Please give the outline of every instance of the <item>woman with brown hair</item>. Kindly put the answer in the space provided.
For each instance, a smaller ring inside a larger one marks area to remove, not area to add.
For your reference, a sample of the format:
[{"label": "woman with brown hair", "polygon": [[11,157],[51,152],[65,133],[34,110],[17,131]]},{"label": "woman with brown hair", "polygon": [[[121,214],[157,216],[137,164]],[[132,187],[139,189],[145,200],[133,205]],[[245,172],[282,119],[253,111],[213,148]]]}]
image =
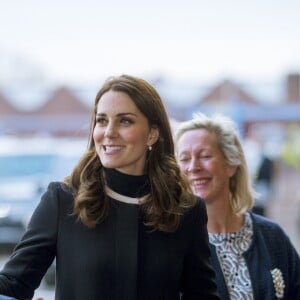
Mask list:
[{"label": "woman with brown hair", "polygon": [[50,264],[56,257],[56,299],[86,299],[90,300],[109,299],[149,300],[162,299],[218,299],[214,277],[214,272],[210,264],[210,253],[206,226],[207,218],[204,204],[191,193],[188,183],[182,178],[175,159],[173,139],[168,118],[160,97],[154,88],[144,79],[123,75],[106,81],[96,96],[92,119],[88,148],[81,158],[71,174],[62,182],[51,182],[33,215],[25,235],[16,248],[12,256],[0,274],[0,293],[22,299],[30,299]]}]

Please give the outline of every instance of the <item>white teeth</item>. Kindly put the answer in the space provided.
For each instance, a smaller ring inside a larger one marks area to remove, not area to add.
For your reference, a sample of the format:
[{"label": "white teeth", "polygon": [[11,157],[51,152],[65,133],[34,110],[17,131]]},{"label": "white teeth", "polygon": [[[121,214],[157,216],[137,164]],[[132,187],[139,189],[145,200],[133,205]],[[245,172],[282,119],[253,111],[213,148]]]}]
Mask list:
[{"label": "white teeth", "polygon": [[193,185],[198,185],[203,184],[208,180],[203,179],[205,180],[197,180],[193,181]]},{"label": "white teeth", "polygon": [[104,146],[105,153],[106,152],[108,153],[111,152],[120,150],[124,147],[120,146]]}]

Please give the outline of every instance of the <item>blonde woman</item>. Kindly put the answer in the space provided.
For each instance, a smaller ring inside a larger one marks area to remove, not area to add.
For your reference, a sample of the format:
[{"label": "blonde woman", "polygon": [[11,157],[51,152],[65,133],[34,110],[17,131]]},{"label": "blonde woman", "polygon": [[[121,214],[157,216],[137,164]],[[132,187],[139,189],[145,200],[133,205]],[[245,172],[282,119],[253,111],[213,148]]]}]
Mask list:
[{"label": "blonde woman", "polygon": [[193,119],[179,125],[175,134],[177,158],[181,170],[188,178],[194,193],[205,201],[207,207],[209,240],[212,254],[212,261],[216,274],[218,289],[222,300],[254,300],[263,300],[280,299],[293,300],[300,299],[300,261],[299,256],[286,233],[275,222],[251,212],[253,204],[254,194],[250,181],[244,153],[235,123],[230,119],[221,115],[210,117],[203,114],[196,114]]}]

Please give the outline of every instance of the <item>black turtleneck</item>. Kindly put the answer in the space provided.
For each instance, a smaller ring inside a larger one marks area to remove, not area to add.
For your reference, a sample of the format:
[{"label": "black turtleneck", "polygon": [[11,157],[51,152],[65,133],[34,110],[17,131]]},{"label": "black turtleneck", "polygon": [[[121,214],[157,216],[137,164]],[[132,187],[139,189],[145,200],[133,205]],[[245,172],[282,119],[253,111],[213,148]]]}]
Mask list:
[{"label": "black turtleneck", "polygon": [[148,175],[138,175],[140,176],[133,175],[129,175],[121,172],[115,169],[104,168],[105,177],[108,186],[114,191],[125,196],[132,197],[141,197],[149,194],[150,190],[150,185]]},{"label": "black turtleneck", "polygon": [[[137,300],[137,286],[139,275],[138,267],[139,263],[139,256],[138,245],[140,241],[139,232],[142,225],[142,220],[140,217],[140,206],[126,203],[119,201],[113,201],[115,205],[111,206],[110,221],[113,225],[114,230],[110,230],[110,235],[114,234],[115,246],[112,250],[116,259],[115,262],[115,271],[116,293],[123,296],[126,295],[126,299]],[[114,169],[103,168],[107,186],[112,190],[117,193],[127,197],[136,198],[142,197],[150,193],[150,188],[149,180],[147,175],[135,176],[126,174]],[[116,197],[112,199],[118,200]]]}]

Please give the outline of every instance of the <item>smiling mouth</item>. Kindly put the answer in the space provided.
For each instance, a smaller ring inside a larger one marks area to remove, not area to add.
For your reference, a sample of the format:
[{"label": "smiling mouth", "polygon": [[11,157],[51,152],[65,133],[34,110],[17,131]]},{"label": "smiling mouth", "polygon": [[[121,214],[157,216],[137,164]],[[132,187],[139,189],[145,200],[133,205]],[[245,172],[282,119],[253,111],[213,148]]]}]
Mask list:
[{"label": "smiling mouth", "polygon": [[207,179],[203,179],[201,180],[195,180],[191,183],[194,185],[201,185],[207,182]]},{"label": "smiling mouth", "polygon": [[103,145],[104,152],[107,153],[113,153],[117,151],[119,151],[125,147],[121,146],[115,146]]}]

